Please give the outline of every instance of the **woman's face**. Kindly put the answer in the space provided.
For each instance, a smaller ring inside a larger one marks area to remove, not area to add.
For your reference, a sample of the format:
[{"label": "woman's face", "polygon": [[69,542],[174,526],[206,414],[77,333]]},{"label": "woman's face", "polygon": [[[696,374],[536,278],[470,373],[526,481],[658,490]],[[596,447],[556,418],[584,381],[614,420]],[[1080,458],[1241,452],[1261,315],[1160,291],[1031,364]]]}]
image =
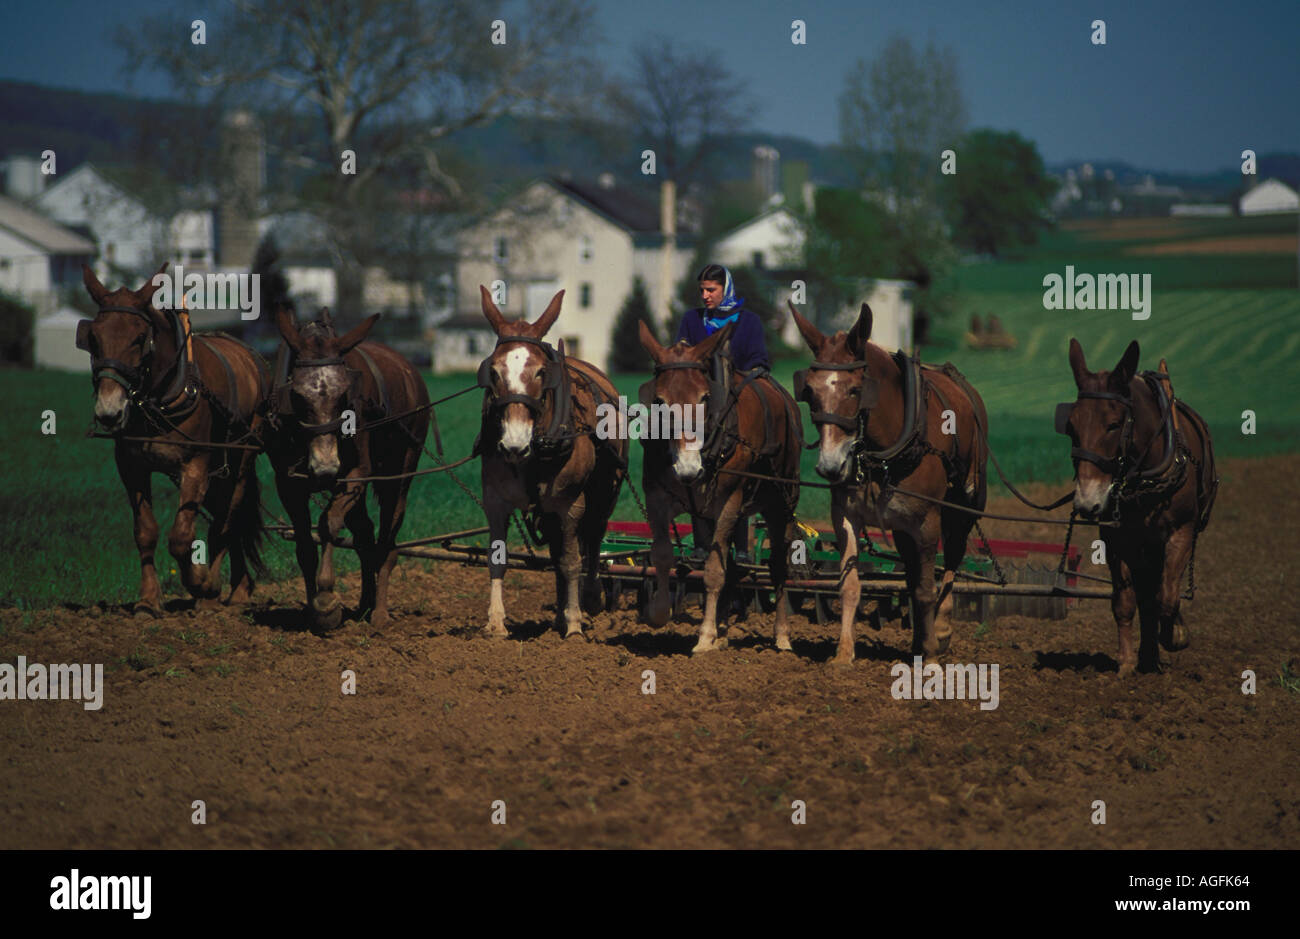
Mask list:
[{"label": "woman's face", "polygon": [[723,296],[724,284],[714,281],[702,281],[699,283],[702,299],[704,304],[707,309],[712,310],[716,309],[721,301]]}]

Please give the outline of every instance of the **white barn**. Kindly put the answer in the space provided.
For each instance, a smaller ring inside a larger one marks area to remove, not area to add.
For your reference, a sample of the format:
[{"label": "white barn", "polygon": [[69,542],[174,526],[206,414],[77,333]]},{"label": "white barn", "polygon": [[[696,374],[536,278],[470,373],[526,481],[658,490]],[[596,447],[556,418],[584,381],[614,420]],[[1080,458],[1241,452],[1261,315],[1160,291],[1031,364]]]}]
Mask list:
[{"label": "white barn", "polygon": [[75,346],[77,324],[87,317],[79,311],[65,307],[50,315],[36,318],[34,341],[34,363],[36,367],[83,373],[90,373],[90,355]]},{"label": "white barn", "polygon": [[89,240],[8,197],[0,196],[0,289],[19,296],[36,308],[38,314],[52,311],[57,305],[57,290],[81,283],[81,264],[90,262],[95,255],[95,245]]},{"label": "white barn", "polygon": [[1260,183],[1240,198],[1239,204],[1240,214],[1244,216],[1251,215],[1286,213],[1300,211],[1300,197],[1295,190],[1276,179],[1269,179]]},{"label": "white barn", "polygon": [[[914,340],[914,311],[911,297],[916,285],[911,281],[887,279],[877,279],[865,284],[861,297],[838,311],[823,328],[824,332],[830,333],[851,328],[858,318],[862,301],[868,303],[872,311],[873,323],[871,341],[889,351],[902,350],[911,352]],[[806,348],[793,317],[787,317],[781,333],[783,341],[794,348]],[[785,287],[779,297],[779,306],[784,309],[791,292]],[[808,311],[801,309],[801,315],[809,316]]]},{"label": "white barn", "polygon": [[803,225],[789,209],[778,206],[765,211],[721,236],[715,244],[711,257],[715,262],[730,267],[751,266],[760,270],[771,268],[782,269],[801,266],[806,235]]}]

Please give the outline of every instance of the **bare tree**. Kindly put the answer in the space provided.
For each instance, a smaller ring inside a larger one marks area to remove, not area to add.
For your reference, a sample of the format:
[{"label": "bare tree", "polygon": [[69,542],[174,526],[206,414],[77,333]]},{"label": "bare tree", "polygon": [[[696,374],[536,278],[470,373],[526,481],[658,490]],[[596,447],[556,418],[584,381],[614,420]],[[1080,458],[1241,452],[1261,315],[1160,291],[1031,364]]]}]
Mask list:
[{"label": "bare tree", "polygon": [[931,201],[935,190],[942,150],[955,147],[965,127],[966,111],[953,50],[949,47],[939,48],[931,41],[919,52],[906,37],[893,37],[875,61],[860,60],[847,77],[839,102],[842,141],[860,155],[864,181],[883,189],[899,205],[911,200]]},{"label": "bare tree", "polygon": [[634,49],[630,71],[619,81],[611,84],[607,100],[613,123],[637,142],[637,151],[648,148],[655,150],[658,175],[676,181],[681,189],[708,176],[707,162],[716,141],[743,128],[753,116],[754,106],[742,83],[727,71],[708,48],[663,36],[653,36]]},{"label": "bare tree", "polygon": [[[328,227],[335,255],[340,308],[361,313],[361,278],[383,218],[368,211],[376,191],[404,165],[420,165],[426,182],[456,199],[466,196],[460,180],[446,169],[438,153],[453,133],[515,110],[544,114],[588,90],[592,69],[582,52],[591,45],[592,18],[588,0],[509,0],[489,17],[475,0],[235,0],[228,13],[206,25],[206,45],[191,44],[191,15],[170,14],[120,36],[135,63],[160,68],[182,87],[206,89],[205,103],[252,108],[264,116],[270,146],[308,182],[290,198],[320,215]],[[345,172],[344,153],[355,153],[354,172]]]}]

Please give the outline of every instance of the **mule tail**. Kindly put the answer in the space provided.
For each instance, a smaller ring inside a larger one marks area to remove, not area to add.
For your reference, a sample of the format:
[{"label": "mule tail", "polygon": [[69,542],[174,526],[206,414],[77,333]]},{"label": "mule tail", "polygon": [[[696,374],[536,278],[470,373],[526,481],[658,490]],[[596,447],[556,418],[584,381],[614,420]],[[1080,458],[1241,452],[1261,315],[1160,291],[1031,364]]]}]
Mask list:
[{"label": "mule tail", "polygon": [[264,521],[262,516],[260,495],[261,489],[255,463],[248,476],[242,500],[234,513],[232,520],[233,533],[238,542],[247,564],[258,577],[263,577],[268,573],[261,553],[261,548],[265,532]]}]

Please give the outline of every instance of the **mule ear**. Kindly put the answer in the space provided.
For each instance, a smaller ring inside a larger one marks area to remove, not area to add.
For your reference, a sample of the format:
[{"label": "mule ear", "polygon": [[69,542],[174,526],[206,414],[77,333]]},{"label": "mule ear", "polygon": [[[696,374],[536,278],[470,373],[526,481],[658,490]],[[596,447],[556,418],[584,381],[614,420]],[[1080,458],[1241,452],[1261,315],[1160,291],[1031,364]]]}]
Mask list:
[{"label": "mule ear", "polygon": [[871,335],[873,323],[873,314],[868,304],[864,302],[861,306],[859,318],[848,334],[848,347],[850,352],[859,358],[865,357],[867,345]]},{"label": "mule ear", "polygon": [[825,336],[813,323],[801,315],[795,307],[792,301],[787,301],[790,310],[794,318],[797,327],[804,340],[814,354],[818,353],[825,341]]},{"label": "mule ear", "polygon": [[341,338],[339,342],[339,355],[344,354],[351,350],[365,339],[382,314],[376,313],[367,318]]},{"label": "mule ear", "polygon": [[92,269],[87,265],[83,263],[83,282],[90,296],[98,305],[103,306],[106,298],[109,292],[96,277]]},{"label": "mule ear", "polygon": [[[138,290],[133,293],[138,301],[146,307],[152,307],[153,297],[162,286],[156,282],[157,278],[165,273],[169,262],[164,261],[158,271]],[[183,297],[183,285],[175,283],[173,294]],[[179,306],[179,300],[176,305]]]},{"label": "mule ear", "polygon": [[500,336],[506,323],[504,316],[494,303],[489,292],[485,286],[480,284],[482,312],[496,334]]},{"label": "mule ear", "polygon": [[734,331],[735,323],[733,322],[718,330],[691,348],[692,357],[698,361],[703,361],[713,355],[717,347],[729,339]]},{"label": "mule ear", "polygon": [[1132,340],[1121,358],[1121,359],[1109,376],[1109,384],[1117,390],[1126,390],[1136,373],[1140,352],[1137,340]]},{"label": "mule ear", "polygon": [[1091,373],[1087,366],[1083,350],[1077,339],[1072,337],[1070,341],[1068,357],[1077,387],[1083,388],[1084,378]]},{"label": "mule ear", "polygon": [[1165,378],[1169,378],[1169,373],[1166,360],[1162,357],[1159,362],[1157,372]]},{"label": "mule ear", "polygon": [[658,365],[663,359],[665,350],[644,320],[638,320],[639,339],[642,345],[649,353],[653,361]]},{"label": "mule ear", "polygon": [[554,296],[541,316],[532,326],[534,338],[542,338],[555,322],[561,310],[562,302],[565,291],[562,289]]},{"label": "mule ear", "polygon": [[276,325],[281,335],[292,349],[296,350],[300,348],[301,341],[296,322],[293,304],[282,301],[275,307],[274,316]]}]

